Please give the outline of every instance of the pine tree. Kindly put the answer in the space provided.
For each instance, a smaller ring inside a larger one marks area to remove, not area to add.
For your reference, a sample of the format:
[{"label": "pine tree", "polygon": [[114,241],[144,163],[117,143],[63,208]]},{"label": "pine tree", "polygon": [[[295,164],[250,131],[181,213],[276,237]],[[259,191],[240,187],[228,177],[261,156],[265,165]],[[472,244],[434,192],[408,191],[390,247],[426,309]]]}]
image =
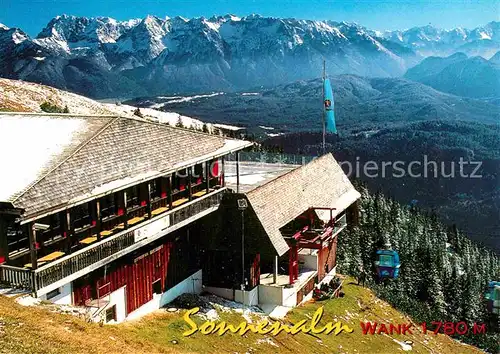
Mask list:
[{"label": "pine tree", "polygon": [[209,133],[209,131],[208,127],[206,123],[203,123],[202,130],[204,133]]},{"label": "pine tree", "polygon": [[134,111],[134,113],[133,114],[139,117],[143,118],[143,116],[142,112],[141,112],[139,107],[137,107]]}]

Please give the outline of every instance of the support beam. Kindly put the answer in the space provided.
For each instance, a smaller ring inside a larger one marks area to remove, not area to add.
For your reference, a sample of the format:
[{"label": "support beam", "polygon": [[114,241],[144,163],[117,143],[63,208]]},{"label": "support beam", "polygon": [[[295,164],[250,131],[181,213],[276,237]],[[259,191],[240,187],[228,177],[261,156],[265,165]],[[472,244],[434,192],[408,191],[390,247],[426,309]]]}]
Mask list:
[{"label": "support beam", "polygon": [[151,182],[147,182],[147,210],[148,218],[151,219],[152,215],[152,211],[151,194]]},{"label": "support beam", "polygon": [[124,219],[123,224],[124,222],[124,228],[127,229],[128,227],[128,219],[127,202],[127,194],[126,190],[122,192],[123,203],[124,215]]},{"label": "support beam", "polygon": [[206,187],[206,191],[207,195],[209,193],[210,185],[210,165],[209,161],[206,161],[205,164],[205,175]]},{"label": "support beam", "polygon": [[188,200],[191,201],[192,199],[192,168],[193,168],[192,166],[187,168],[187,180],[188,196]]},{"label": "support beam", "polygon": [[8,262],[9,258],[8,242],[7,235],[7,218],[3,215],[0,214],[0,264]]},{"label": "support beam", "polygon": [[225,176],[224,172],[225,168],[225,158],[224,155],[221,159],[221,166],[219,171],[220,179],[220,186],[223,187],[224,187],[225,183]]},{"label": "support beam", "polygon": [[34,222],[30,222],[28,225],[28,234],[29,238],[30,254],[31,266],[32,270],[36,270],[37,268],[37,248],[36,233],[34,225]]},{"label": "support beam", "polygon": [[100,204],[100,199],[96,200],[95,204],[96,210],[95,208],[96,216],[96,232],[97,240],[100,240],[101,238],[102,224],[102,218]]},{"label": "support beam", "polygon": [[66,253],[70,253],[71,249],[71,243],[73,235],[73,229],[71,219],[71,209],[67,209],[67,210],[62,212],[63,219],[60,221],[63,223],[64,227],[64,232],[63,236],[65,237],[65,249]]},{"label": "support beam", "polygon": [[296,245],[292,245],[289,251],[289,283],[292,284],[298,279],[298,249]]},{"label": "support beam", "polygon": [[172,209],[173,207],[172,202],[173,204],[172,191],[172,175],[169,175],[166,179],[167,197],[169,209]]},{"label": "support beam", "polygon": [[277,254],[274,258],[273,267],[273,283],[276,284],[277,284],[278,278],[278,258]]},{"label": "support beam", "polygon": [[239,169],[240,161],[240,153],[238,150],[236,153],[236,171],[237,183],[236,181],[237,187],[237,193],[240,193],[240,167]]}]

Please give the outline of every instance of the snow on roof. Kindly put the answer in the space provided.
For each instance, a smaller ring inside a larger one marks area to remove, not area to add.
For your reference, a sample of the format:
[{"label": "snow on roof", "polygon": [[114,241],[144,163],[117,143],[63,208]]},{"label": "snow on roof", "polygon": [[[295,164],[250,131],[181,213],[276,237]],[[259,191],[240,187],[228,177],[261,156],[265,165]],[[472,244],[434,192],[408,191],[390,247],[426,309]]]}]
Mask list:
[{"label": "snow on roof", "polygon": [[25,209],[24,217],[26,221],[35,219],[43,215],[94,199],[101,195],[170,173],[186,167],[225,155],[252,145],[251,142],[224,138],[220,136],[176,128],[146,120],[112,116],[83,116],[56,114],[26,114],[0,113],[0,147],[3,153],[0,162],[3,173],[0,173],[0,201],[10,202],[16,207]]},{"label": "snow on roof", "polygon": [[48,167],[56,157],[73,145],[73,138],[85,129],[85,119],[55,119],[48,117],[42,117],[38,119],[33,119],[29,116],[14,116],[0,116],[0,148],[2,152],[1,163],[4,173],[0,173],[0,201],[9,201],[12,197],[26,188],[38,178],[44,169]]}]

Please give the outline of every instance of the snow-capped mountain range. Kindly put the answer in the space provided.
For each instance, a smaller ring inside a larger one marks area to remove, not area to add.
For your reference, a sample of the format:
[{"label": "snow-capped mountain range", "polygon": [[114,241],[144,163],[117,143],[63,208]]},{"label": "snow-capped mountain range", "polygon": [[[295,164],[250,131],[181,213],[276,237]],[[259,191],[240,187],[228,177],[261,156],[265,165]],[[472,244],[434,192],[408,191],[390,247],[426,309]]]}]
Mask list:
[{"label": "snow-capped mountain range", "polygon": [[457,52],[461,52],[465,53],[469,56],[482,56],[486,59],[490,58],[499,50],[500,38],[500,22],[493,21],[485,25],[471,30],[462,28],[458,28],[447,30],[434,27],[430,25],[412,28],[404,31],[386,31],[381,35],[385,38],[410,48],[424,56],[446,56]]},{"label": "snow-capped mountain range", "polygon": [[192,92],[242,89],[259,86],[267,86],[320,76],[323,59],[327,61],[328,74],[354,74],[373,77],[399,77],[429,54],[448,54],[462,47],[464,52],[492,56],[500,47],[500,22],[492,22],[478,29],[445,31],[426,26],[405,31],[377,32],[354,23],[273,18],[254,15],[241,18],[231,15],[208,18],[161,18],[154,16],[121,22],[108,17],[88,18],[63,15],[52,19],[36,38],[32,38],[20,29],[0,25],[0,76],[42,83],[95,97],[126,97],[174,92]]}]

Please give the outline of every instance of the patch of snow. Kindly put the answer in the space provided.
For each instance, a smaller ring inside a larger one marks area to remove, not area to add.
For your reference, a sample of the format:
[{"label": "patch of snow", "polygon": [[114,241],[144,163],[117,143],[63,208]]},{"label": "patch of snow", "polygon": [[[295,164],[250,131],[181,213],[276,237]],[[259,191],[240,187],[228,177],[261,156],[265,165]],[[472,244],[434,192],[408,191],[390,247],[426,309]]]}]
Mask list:
[{"label": "patch of snow", "polygon": [[295,42],[295,44],[299,45],[303,44],[303,41],[301,37],[297,34],[296,33],[293,37]]},{"label": "patch of snow", "polygon": [[245,96],[256,96],[261,94],[256,92],[254,92],[256,93],[252,92],[248,92],[250,93],[243,93],[240,95]]},{"label": "patch of snow", "polygon": [[12,40],[13,40],[15,44],[19,44],[27,40],[27,37],[18,31],[14,31],[12,35]]},{"label": "patch of snow", "polygon": [[41,299],[32,297],[31,295],[24,295],[26,296],[23,296],[16,298],[16,302],[23,306],[35,306],[40,304],[41,303]]},{"label": "patch of snow", "polygon": [[280,347],[269,337],[267,337],[263,339],[257,339],[256,344],[267,344],[271,345],[275,347]]},{"label": "patch of snow", "polygon": [[[15,146],[16,154],[4,154],[2,161],[3,166],[11,166],[8,173],[0,173],[0,201],[6,201],[15,194],[23,190],[36,180],[54,157],[59,155],[71,144],[73,136],[85,128],[85,119],[56,119],[48,118],[30,119],[28,116],[5,116],[0,121],[0,150],[7,151]],[[28,144],[20,142],[18,137],[23,137],[24,141],[31,142]]]},{"label": "patch of snow", "polygon": [[4,25],[4,24],[0,23],[0,29],[8,30],[10,28]]},{"label": "patch of snow", "polygon": [[214,127],[222,129],[230,130],[235,131],[239,130],[243,130],[245,129],[244,127],[240,127],[224,124],[217,123],[212,125],[214,126]]},{"label": "patch of snow", "polygon": [[[256,174],[248,175],[240,175],[240,179],[239,180],[240,184],[251,185],[257,184],[265,180],[265,176],[264,176],[258,172],[254,173]],[[234,183],[238,182],[236,177],[232,177],[226,176],[226,181],[229,183]],[[260,173],[264,173],[266,172],[262,172]]]},{"label": "patch of snow", "polygon": [[399,344],[400,345],[402,350],[405,351],[412,351],[413,348],[412,345],[410,345],[404,342],[399,341],[393,338],[393,341]]},{"label": "patch of snow", "polygon": [[223,95],[225,93],[221,92],[217,92],[219,93],[215,93],[203,95],[188,96],[177,99],[171,100],[167,102],[165,102],[165,105],[174,103],[187,102],[191,101],[195,99],[204,98],[214,97],[219,95]]},{"label": "patch of snow", "polygon": [[262,129],[267,130],[272,130],[276,129],[274,127],[264,126],[258,126]]},{"label": "patch of snow", "polygon": [[213,321],[218,320],[220,318],[216,310],[215,309],[211,309],[205,314],[205,318],[208,320]]},{"label": "patch of snow", "polygon": [[220,24],[218,23],[213,23],[206,20],[204,20],[203,23],[208,27],[214,31],[218,32],[219,28],[220,28]]},{"label": "patch of snow", "polygon": [[484,32],[481,32],[479,33],[480,37],[481,40],[485,40],[486,39],[491,40],[491,36]]},{"label": "patch of snow", "polygon": [[46,60],[44,59],[47,57],[33,57],[33,59],[40,61]]},{"label": "patch of snow", "polygon": [[284,133],[266,133],[267,136],[271,137],[275,137],[280,136],[286,134]]}]

